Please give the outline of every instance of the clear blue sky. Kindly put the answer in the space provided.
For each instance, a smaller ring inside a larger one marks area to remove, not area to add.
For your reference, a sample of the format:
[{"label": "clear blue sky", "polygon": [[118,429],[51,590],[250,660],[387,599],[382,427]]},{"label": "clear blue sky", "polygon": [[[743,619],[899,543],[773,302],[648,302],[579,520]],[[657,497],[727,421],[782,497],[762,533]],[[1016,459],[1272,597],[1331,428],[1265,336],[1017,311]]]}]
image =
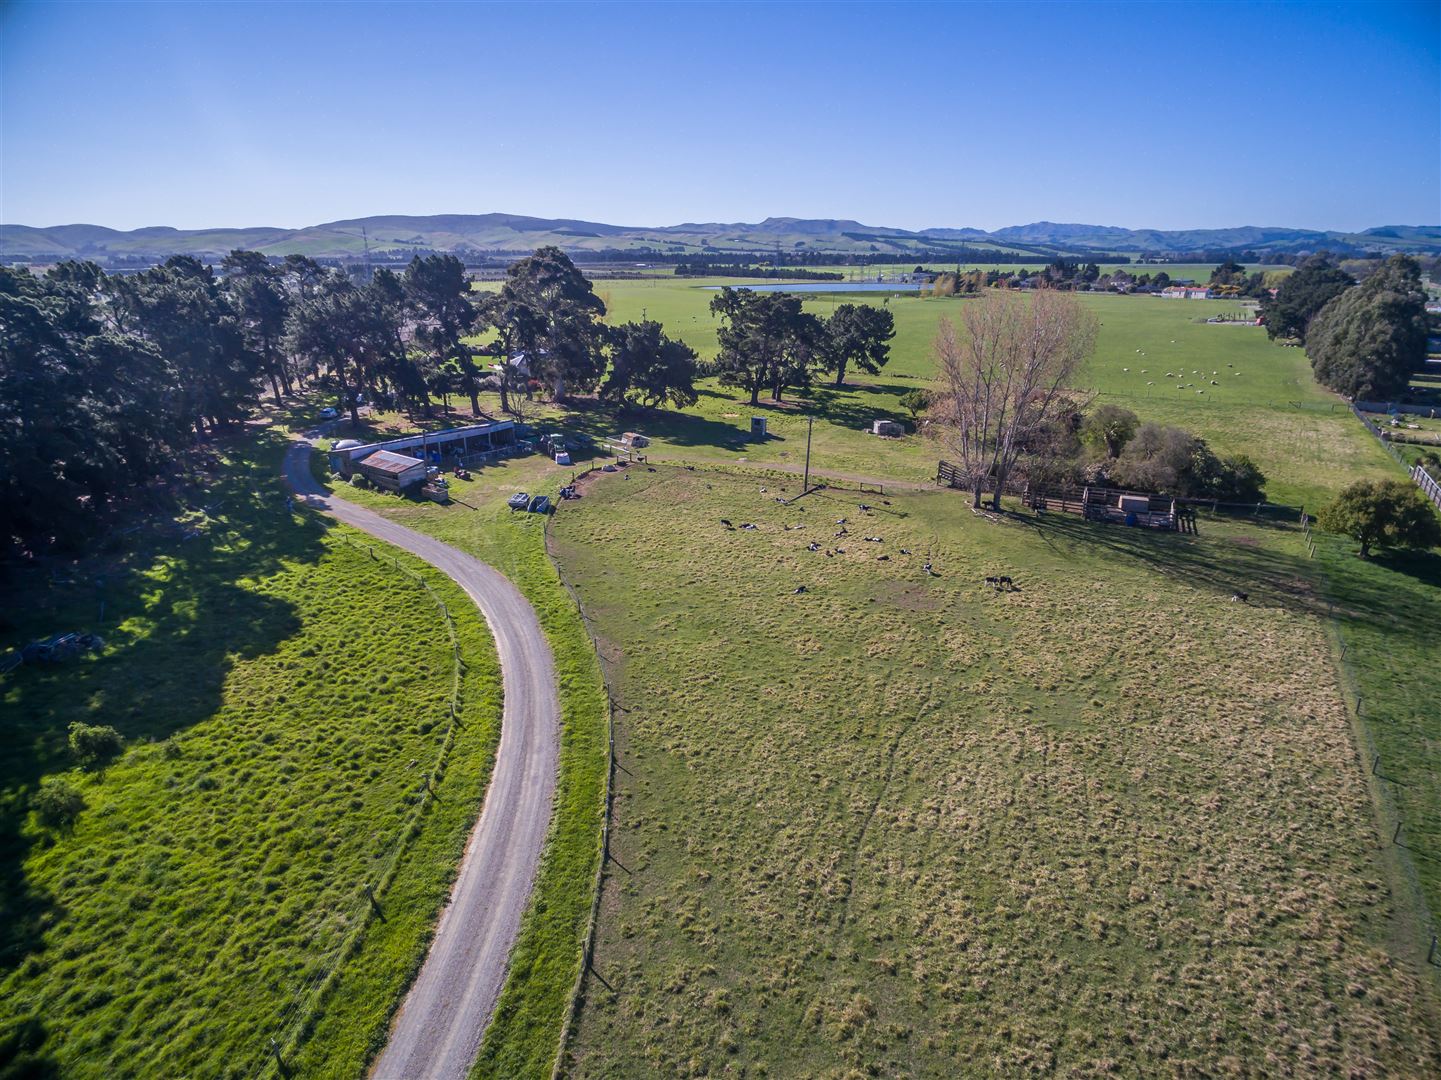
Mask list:
[{"label": "clear blue sky", "polygon": [[506,212],[652,226],[698,220],[753,221],[771,215],[856,218],[870,225],[995,227],[1043,219],[1166,229],[1254,224],[1346,229],[1441,222],[1441,4],[957,4],[637,5],[0,3],[1,221],[37,225],[298,226],[375,213]]}]

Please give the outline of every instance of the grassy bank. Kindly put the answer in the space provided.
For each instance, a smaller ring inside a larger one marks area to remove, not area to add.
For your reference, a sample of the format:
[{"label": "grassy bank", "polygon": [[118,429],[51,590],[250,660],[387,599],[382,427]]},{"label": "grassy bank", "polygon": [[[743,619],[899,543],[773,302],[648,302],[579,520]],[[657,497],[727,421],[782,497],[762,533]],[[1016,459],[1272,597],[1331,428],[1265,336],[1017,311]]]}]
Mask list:
[{"label": "grassy bank", "polygon": [[[923,1075],[1051,1073],[1266,1072],[1282,1061],[1302,1073],[1427,1073],[1441,1066],[1434,987],[1395,955],[1399,908],[1325,634],[1325,607],[1294,531],[1250,522],[1204,522],[1199,538],[1088,525],[1064,516],[987,521],[947,494],[896,496],[869,516],[834,492],[783,508],[753,479],[664,470],[602,479],[555,521],[557,555],[611,649],[621,656],[618,791],[597,952],[570,1066],[574,1075],[704,1074]],[[1012,574],[1020,591],[995,594],[980,579]]]},{"label": "grassy bank", "polygon": [[[54,579],[22,575],[6,592],[14,641],[75,627],[100,631],[105,651],[62,666],[19,668],[0,684],[7,739],[0,761],[0,822],[4,831],[4,994],[8,1007],[0,1049],[8,1074],[86,1076],[256,1075],[270,1067],[272,1037],[305,1075],[354,1076],[383,1039],[389,1017],[421,958],[484,790],[499,731],[499,680],[489,635],[474,608],[443,577],[426,575],[453,612],[461,661],[458,687],[451,634],[435,601],[404,572],[344,542],[345,530],[291,515],[276,478],[279,443],[264,439],[231,451],[203,496],[204,505],[176,524],[150,523]],[[103,768],[81,769],[65,746],[73,721],[114,726],[125,739],[124,753]],[[62,778],[86,803],[72,827],[44,828],[28,813],[30,798],[45,778]],[[377,918],[364,890],[370,885],[384,918]],[[459,701],[458,723],[451,729],[451,698]]]}]

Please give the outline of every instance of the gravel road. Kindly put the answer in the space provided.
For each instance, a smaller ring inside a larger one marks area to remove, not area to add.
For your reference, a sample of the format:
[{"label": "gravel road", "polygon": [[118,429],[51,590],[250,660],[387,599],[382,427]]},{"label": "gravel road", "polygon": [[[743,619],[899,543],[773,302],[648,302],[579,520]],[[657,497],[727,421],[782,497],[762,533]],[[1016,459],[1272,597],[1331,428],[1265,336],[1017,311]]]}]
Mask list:
[{"label": "gravel road", "polygon": [[550,821],[558,765],[559,709],[553,658],[533,608],[507,578],[475,557],[325,492],[309,471],[310,444],[297,441],[285,456],[285,477],[302,501],[380,539],[417,555],[453,579],[481,609],[493,635],[502,671],[504,700],[501,740],[481,814],[469,839],[459,874],[421,971],[394,1020],[387,1045],[370,1074],[378,1080],[463,1080],[473,1063],[505,977],[509,956],[530,896]]}]

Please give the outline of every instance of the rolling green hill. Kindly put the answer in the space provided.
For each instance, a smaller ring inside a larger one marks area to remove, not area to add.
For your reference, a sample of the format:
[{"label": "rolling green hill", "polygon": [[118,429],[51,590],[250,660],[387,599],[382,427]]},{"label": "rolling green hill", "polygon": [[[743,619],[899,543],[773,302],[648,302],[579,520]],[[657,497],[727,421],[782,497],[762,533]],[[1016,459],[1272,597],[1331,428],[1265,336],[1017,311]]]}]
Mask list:
[{"label": "rolling green hill", "polygon": [[702,256],[766,253],[824,252],[842,254],[942,255],[981,248],[1020,255],[1100,257],[1112,253],[1174,253],[1243,248],[1274,253],[1318,250],[1441,253],[1441,226],[1381,226],[1358,234],[1269,227],[1171,231],[1043,222],[988,231],[970,228],[939,228],[917,231],[865,225],[854,220],[771,217],[757,223],[690,223],[661,227],[628,227],[571,219],[549,219],[494,213],[414,216],[387,215],[336,221],[298,229],[266,227],[193,230],[151,227],[125,232],[100,226],[79,224],[40,228],[23,225],[0,225],[0,259],[15,261],[81,258],[109,261],[186,254],[215,259],[233,248],[250,248],[276,255],[298,253],[320,258],[344,258],[370,252],[390,256],[421,250],[441,250],[473,255],[516,253],[552,244],[572,252],[626,252]]}]

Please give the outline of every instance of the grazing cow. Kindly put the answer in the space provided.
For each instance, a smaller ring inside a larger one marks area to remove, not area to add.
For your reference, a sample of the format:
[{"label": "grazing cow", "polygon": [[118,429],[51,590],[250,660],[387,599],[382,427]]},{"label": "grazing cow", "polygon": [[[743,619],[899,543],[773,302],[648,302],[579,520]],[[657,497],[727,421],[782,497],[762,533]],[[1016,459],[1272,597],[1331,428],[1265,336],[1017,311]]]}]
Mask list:
[{"label": "grazing cow", "polygon": [[1015,586],[1011,578],[1007,576],[1000,576],[998,579],[998,587],[1004,590],[1014,590]]},{"label": "grazing cow", "polygon": [[877,561],[889,561],[890,557],[886,554],[882,554],[877,557]]},{"label": "grazing cow", "polygon": [[987,576],[985,579],[985,584],[994,589],[999,589],[999,578],[996,576]]},{"label": "grazing cow", "polygon": [[1248,601],[1248,593],[1237,591],[1231,597],[1232,602],[1240,602],[1244,603]]},{"label": "grazing cow", "polygon": [[900,548],[899,553],[903,555],[909,555],[912,553],[908,549]]},{"label": "grazing cow", "polygon": [[819,550],[819,544],[815,542],[812,542],[807,546],[807,550],[813,552]]},{"label": "grazing cow", "polygon": [[802,585],[797,587],[794,591],[795,594],[802,594],[807,592],[806,586]]},{"label": "grazing cow", "polygon": [[720,519],[720,524],[727,528],[732,528],[732,522],[727,519]]}]

